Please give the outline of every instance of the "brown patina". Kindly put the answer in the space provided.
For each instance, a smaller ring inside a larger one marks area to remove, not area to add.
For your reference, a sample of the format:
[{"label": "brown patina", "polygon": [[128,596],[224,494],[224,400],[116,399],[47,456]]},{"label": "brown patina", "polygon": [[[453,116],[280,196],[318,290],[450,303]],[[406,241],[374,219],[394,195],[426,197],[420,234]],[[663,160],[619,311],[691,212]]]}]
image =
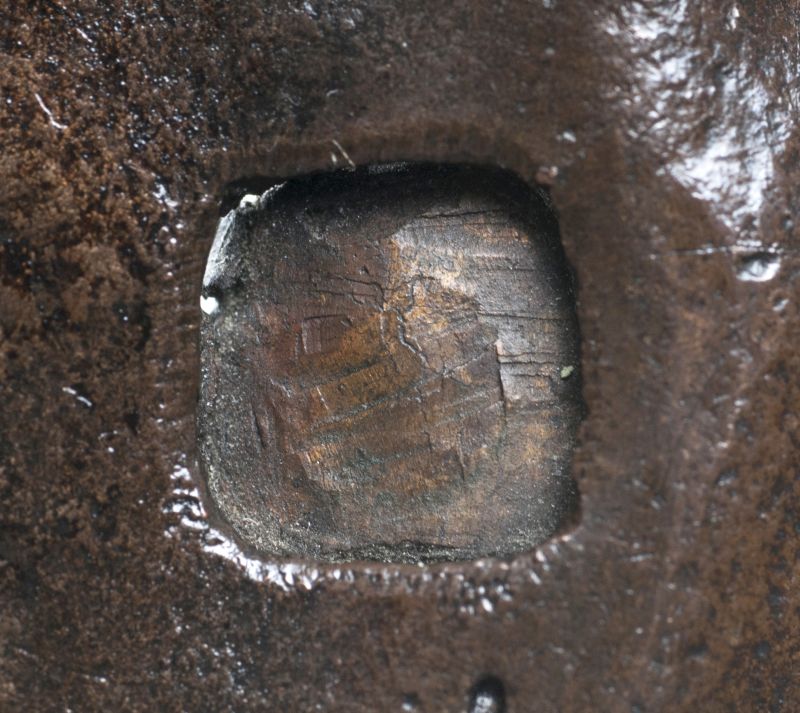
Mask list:
[{"label": "brown patina", "polygon": [[[0,708],[5,710],[248,711],[450,711],[505,706],[507,711],[793,711],[800,705],[800,617],[796,581],[800,473],[798,257],[798,0],[585,0],[277,2],[7,2],[2,3],[0,244]],[[511,558],[427,565],[261,561],[237,551],[204,487],[197,447],[202,277],[227,187],[259,177],[285,177],[397,161],[479,164],[507,168],[530,186],[549,185],[567,257],[576,274],[585,418],[578,431],[572,470],[580,490],[580,519],[567,531]]]}]

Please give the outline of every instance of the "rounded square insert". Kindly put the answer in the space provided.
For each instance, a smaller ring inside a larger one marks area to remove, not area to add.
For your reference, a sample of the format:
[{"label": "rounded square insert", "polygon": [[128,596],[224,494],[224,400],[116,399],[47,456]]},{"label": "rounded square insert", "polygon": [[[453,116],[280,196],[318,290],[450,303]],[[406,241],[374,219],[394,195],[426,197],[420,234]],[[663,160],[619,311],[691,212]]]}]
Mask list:
[{"label": "rounded square insert", "polygon": [[464,167],[392,166],[294,179],[273,187],[260,197],[248,196],[221,221],[206,269],[202,296],[200,450],[210,492],[221,514],[243,540],[264,554],[333,560],[436,561],[511,554],[537,544],[553,534],[577,504],[568,464],[581,411],[578,365],[579,338],[570,278],[559,243],[556,222],[543,197],[504,172]]}]

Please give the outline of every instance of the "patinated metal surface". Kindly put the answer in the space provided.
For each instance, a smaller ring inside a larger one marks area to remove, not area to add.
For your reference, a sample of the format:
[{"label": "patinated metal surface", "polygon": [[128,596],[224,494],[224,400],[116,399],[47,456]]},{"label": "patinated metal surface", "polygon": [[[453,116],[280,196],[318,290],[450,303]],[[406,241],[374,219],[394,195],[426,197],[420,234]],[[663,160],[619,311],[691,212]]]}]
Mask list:
[{"label": "patinated metal surface", "polygon": [[[792,0],[711,1],[374,2],[326,3],[11,3],[2,3],[0,241],[0,374],[2,381],[0,508],[0,700],[5,710],[204,710],[461,711],[485,704],[513,711],[793,711],[800,705],[798,671],[798,358],[797,141],[798,3]],[[577,275],[583,392],[588,414],[579,430],[573,469],[580,488],[580,517],[570,532],[510,560],[430,565],[264,563],[241,553],[207,510],[196,450],[201,282],[225,186],[248,176],[293,176],[316,170],[402,160],[481,163],[506,167],[528,182],[550,184],[567,255]]]}]

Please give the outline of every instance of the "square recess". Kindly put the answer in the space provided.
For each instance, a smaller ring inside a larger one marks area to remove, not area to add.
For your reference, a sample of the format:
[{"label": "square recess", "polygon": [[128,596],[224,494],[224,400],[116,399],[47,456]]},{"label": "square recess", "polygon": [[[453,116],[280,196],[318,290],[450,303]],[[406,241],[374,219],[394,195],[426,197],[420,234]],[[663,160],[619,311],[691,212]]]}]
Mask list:
[{"label": "square recess", "polygon": [[260,196],[248,195],[221,220],[207,264],[202,293],[201,390],[198,417],[201,459],[214,505],[242,540],[264,555],[338,561],[366,559],[394,562],[460,560],[492,555],[509,556],[548,539],[577,508],[576,488],[570,474],[570,458],[582,409],[578,368],[579,336],[572,285],[547,197],[505,172],[471,167],[395,165],[298,178],[277,184]]}]

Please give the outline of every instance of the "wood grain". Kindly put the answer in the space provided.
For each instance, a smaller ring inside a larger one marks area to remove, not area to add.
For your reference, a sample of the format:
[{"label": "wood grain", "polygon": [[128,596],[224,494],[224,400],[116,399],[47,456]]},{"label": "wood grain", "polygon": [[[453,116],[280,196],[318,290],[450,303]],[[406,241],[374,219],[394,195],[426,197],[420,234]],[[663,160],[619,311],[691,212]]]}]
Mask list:
[{"label": "wood grain", "polygon": [[575,489],[569,474],[569,460],[580,412],[577,329],[570,281],[559,249],[556,224],[543,199],[502,173],[471,169],[408,167],[313,177],[276,186],[255,205],[245,205],[223,220],[206,277],[205,294],[217,300],[218,309],[204,319],[202,334],[203,382],[199,432],[210,490],[223,515],[245,541],[270,554],[394,560],[455,559],[519,551],[549,537],[574,507]]}]

